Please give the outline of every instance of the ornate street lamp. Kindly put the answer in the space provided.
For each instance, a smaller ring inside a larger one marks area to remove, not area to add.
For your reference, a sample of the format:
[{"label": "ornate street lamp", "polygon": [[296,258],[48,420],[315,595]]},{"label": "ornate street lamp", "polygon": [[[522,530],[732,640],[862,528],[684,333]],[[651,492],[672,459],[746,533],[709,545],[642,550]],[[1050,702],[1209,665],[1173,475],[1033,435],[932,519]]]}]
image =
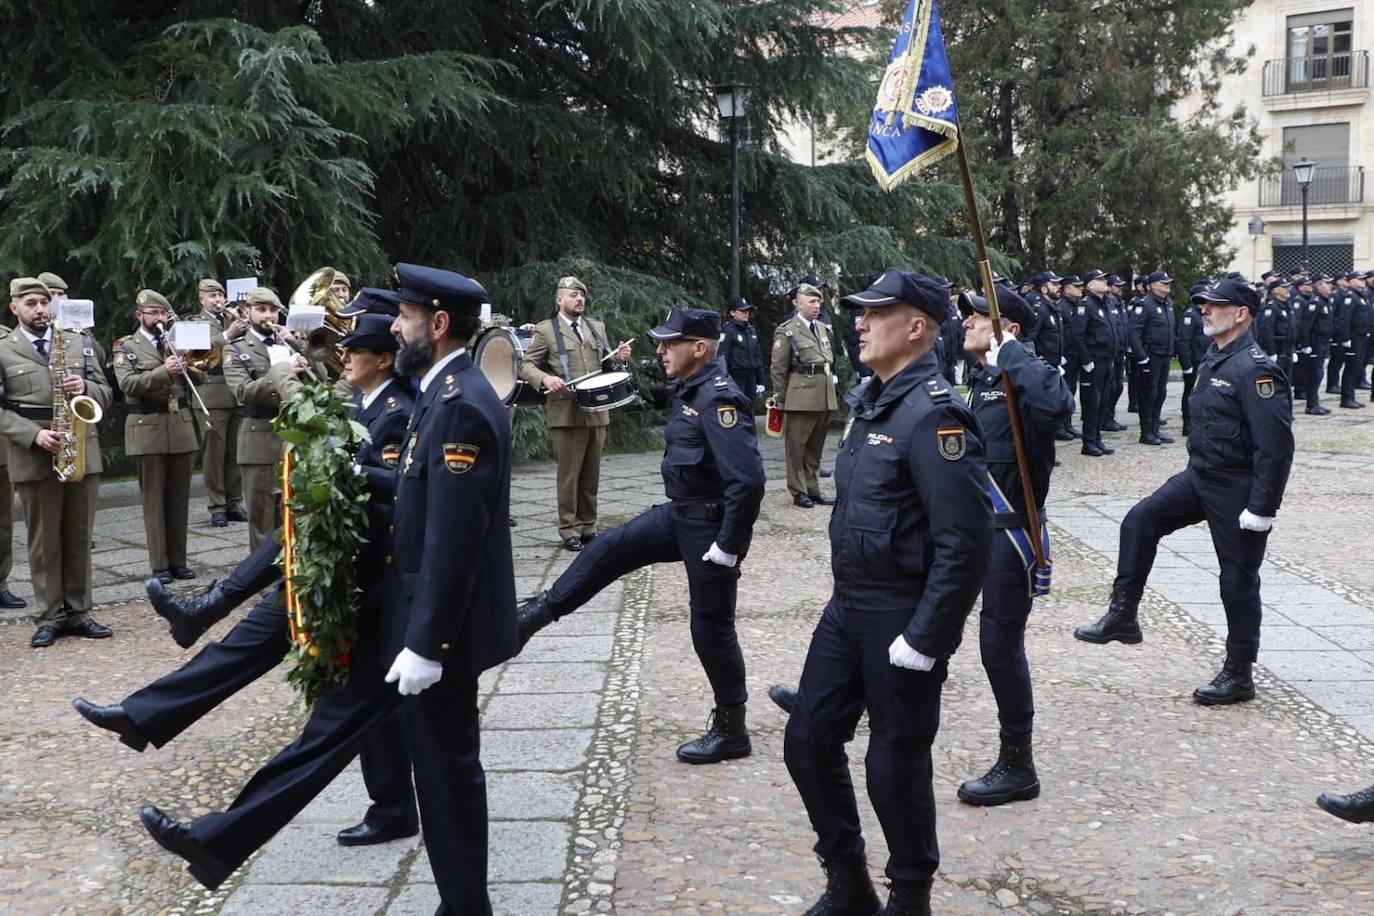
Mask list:
[{"label": "ornate street lamp", "polygon": [[745,115],[749,89],[745,84],[731,82],[716,86],[714,92],[720,118],[726,122],[729,132],[730,146],[731,200],[731,260],[730,293],[731,298],[740,297],[740,200],[738,151],[740,125]]},{"label": "ornate street lamp", "polygon": [[1299,162],[1294,164],[1293,169],[1296,180],[1300,188],[1302,205],[1302,268],[1305,272],[1309,268],[1308,231],[1308,194],[1316,164],[1303,157]]}]

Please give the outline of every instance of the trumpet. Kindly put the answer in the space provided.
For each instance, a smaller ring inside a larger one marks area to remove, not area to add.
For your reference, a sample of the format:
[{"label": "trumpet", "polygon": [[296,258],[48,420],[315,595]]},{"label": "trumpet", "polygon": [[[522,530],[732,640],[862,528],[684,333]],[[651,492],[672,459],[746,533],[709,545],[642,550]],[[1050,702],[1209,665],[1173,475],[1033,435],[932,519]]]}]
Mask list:
[{"label": "trumpet", "polygon": [[[202,363],[210,363],[210,357],[214,357],[213,365],[219,365],[222,354],[217,350],[179,352],[173,343],[171,337],[167,332],[167,325],[163,322],[158,322],[157,326],[164,342],[172,355],[182,362],[184,368],[188,370],[191,366],[190,358],[192,354],[200,353],[208,354],[201,358]],[[189,371],[184,371],[182,375],[191,393],[207,420],[211,420],[211,414],[200,395]],[[204,371],[204,367],[197,370]]]},{"label": "trumpet", "polygon": [[[194,350],[182,351],[174,353],[188,368],[194,369],[202,374],[211,369],[219,367],[222,363],[222,349],[212,348],[207,350]],[[177,322],[178,318],[172,314],[165,323],[169,327]],[[162,333],[166,334],[165,327]]]},{"label": "trumpet", "polygon": [[331,289],[338,272],[330,267],[323,267],[313,272],[296,289],[288,301],[288,309],[305,306],[325,308],[325,320],[323,325],[308,334],[303,349],[303,355],[324,364],[335,379],[342,374],[342,354],[338,343],[353,329],[356,319],[339,317],[345,305]]},{"label": "trumpet", "polygon": [[[304,370],[316,381],[329,381],[332,379],[326,379],[316,368],[312,357],[285,326],[271,322],[270,326],[286,346],[305,360]],[[342,365],[340,361],[340,376],[342,373]]]}]

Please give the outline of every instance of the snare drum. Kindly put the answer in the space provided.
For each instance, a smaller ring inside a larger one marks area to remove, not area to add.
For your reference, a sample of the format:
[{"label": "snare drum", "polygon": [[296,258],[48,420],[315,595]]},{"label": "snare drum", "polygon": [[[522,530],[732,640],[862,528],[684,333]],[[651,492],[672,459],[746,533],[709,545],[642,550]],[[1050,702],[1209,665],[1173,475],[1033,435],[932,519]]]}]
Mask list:
[{"label": "snare drum", "polygon": [[571,386],[577,408],[586,411],[606,411],[632,403],[639,398],[631,373],[623,371],[610,371],[601,373],[578,382]]},{"label": "snare drum", "polygon": [[543,398],[539,392],[519,379],[519,366],[532,338],[532,333],[509,327],[491,327],[481,334],[473,350],[473,361],[489,382],[504,405],[535,406],[542,404]]}]

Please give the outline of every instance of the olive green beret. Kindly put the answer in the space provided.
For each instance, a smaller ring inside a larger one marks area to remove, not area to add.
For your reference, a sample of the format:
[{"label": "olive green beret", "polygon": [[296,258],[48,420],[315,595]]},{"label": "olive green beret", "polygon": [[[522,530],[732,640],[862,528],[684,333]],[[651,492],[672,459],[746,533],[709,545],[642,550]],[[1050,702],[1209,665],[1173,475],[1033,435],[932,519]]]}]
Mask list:
[{"label": "olive green beret", "polygon": [[796,289],[794,297],[807,296],[821,297],[823,293],[815,286],[808,283],[800,283]]},{"label": "olive green beret", "polygon": [[343,283],[351,287],[351,282],[348,276],[341,271],[335,271],[333,282],[336,283]]},{"label": "olive green beret", "polygon": [[29,277],[23,277],[10,280],[10,295],[12,299],[17,299],[32,293],[38,293],[51,298],[51,291],[48,286],[38,279]]},{"label": "olive green beret", "polygon": [[37,279],[44,284],[51,290],[60,290],[64,292],[68,290],[69,286],[64,280],[54,273],[45,271],[38,274]]},{"label": "olive green beret", "polygon": [[588,293],[587,287],[580,279],[574,276],[568,276],[561,278],[558,282],[558,289],[578,290],[584,293],[584,295]]},{"label": "olive green beret", "polygon": [[157,291],[150,289],[144,289],[137,294],[136,299],[136,310],[143,308],[160,308],[170,313],[173,309],[167,299]]},{"label": "olive green beret", "polygon": [[211,278],[207,278],[200,281],[197,288],[197,292],[216,292],[225,293],[225,289],[218,280]]},{"label": "olive green beret", "polygon": [[279,310],[283,307],[276,293],[269,288],[263,287],[259,287],[254,289],[248,293],[244,300],[246,304],[250,306],[256,304],[268,304]]}]

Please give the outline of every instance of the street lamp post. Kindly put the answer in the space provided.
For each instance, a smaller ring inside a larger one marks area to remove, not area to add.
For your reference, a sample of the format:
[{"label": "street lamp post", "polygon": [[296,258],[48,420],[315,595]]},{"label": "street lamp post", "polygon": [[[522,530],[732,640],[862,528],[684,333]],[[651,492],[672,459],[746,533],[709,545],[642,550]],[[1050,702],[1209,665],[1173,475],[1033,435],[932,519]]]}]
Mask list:
[{"label": "street lamp post", "polygon": [[738,150],[739,146],[739,128],[745,113],[749,90],[746,85],[732,82],[718,85],[714,91],[717,106],[721,119],[726,122],[729,132],[730,146],[731,200],[731,255],[730,296],[735,299],[741,295],[740,260],[740,199]]},{"label": "street lamp post", "polygon": [[1293,168],[1296,180],[1300,187],[1302,206],[1302,268],[1305,272],[1309,268],[1308,229],[1308,193],[1316,164],[1303,157],[1299,162],[1294,164]]}]

